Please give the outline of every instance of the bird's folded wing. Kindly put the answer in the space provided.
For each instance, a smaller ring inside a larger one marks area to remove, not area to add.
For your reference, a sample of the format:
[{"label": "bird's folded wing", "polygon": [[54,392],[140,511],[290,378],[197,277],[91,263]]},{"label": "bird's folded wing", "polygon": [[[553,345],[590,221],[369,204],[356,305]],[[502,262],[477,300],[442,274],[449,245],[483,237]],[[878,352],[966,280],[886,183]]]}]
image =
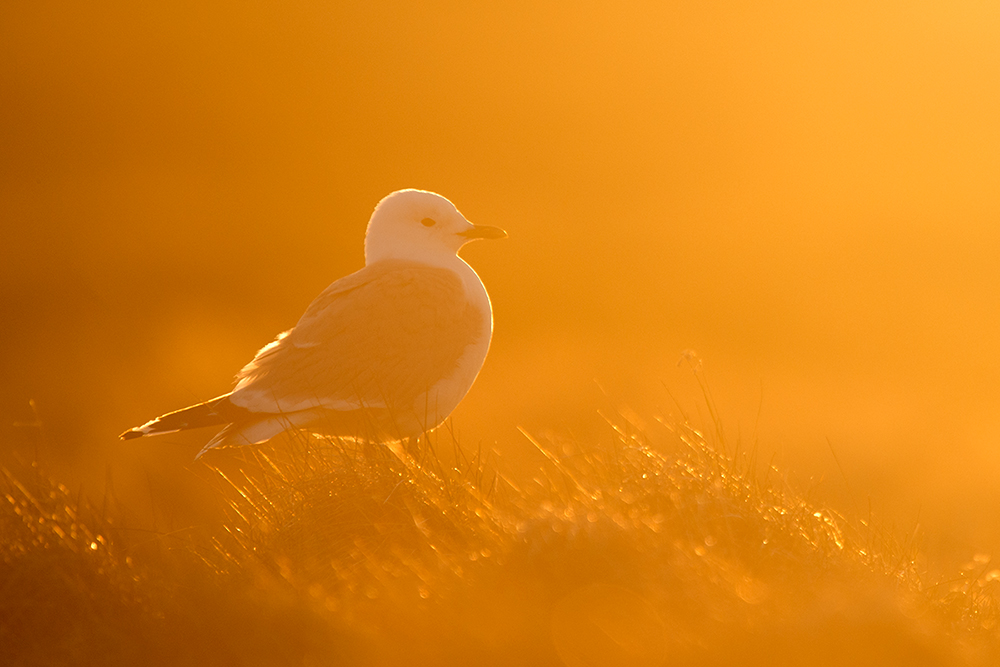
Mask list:
[{"label": "bird's folded wing", "polygon": [[254,360],[240,371],[231,402],[254,412],[287,413],[318,407],[340,410],[378,407],[411,408],[415,399],[454,371],[465,348],[487,334],[489,322],[466,298],[460,278],[449,270],[401,260],[383,260],[335,282],[313,301],[296,326],[259,351]]}]

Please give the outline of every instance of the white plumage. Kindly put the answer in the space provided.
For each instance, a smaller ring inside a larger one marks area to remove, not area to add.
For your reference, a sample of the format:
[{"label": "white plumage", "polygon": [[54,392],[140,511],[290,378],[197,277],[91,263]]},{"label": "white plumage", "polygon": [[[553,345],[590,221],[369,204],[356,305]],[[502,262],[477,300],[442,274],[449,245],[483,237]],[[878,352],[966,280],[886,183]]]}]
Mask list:
[{"label": "white plumage", "polygon": [[226,425],[199,454],[218,446],[258,444],[289,428],[308,428],[336,435],[384,441],[416,436],[441,424],[470,389],[486,357],[492,333],[492,313],[489,298],[479,277],[456,253],[466,243],[479,238],[504,238],[503,229],[470,224],[449,200],[431,192],[402,189],[382,199],[371,216],[365,238],[365,268],[334,282],[312,302],[295,327],[281,334],[240,371],[232,393],[157,418],[121,435],[126,439],[212,425]]}]

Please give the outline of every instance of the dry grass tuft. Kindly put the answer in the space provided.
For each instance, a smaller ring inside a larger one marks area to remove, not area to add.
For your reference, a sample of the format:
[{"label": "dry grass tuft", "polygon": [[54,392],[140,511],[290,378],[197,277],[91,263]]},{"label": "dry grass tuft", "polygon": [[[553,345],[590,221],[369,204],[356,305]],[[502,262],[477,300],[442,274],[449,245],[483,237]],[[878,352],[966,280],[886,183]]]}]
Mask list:
[{"label": "dry grass tuft", "polygon": [[925,582],[913,541],[898,541],[870,517],[849,517],[805,499],[772,468],[758,473],[749,456],[728,455],[687,424],[637,430],[619,417],[609,445],[588,447],[555,438],[530,438],[545,460],[531,479],[508,479],[478,457],[447,467],[434,453],[435,438],[404,448],[299,436],[282,445],[243,451],[241,465],[216,471],[219,500],[228,504],[228,520],[216,528],[189,531],[184,539],[147,539],[141,543],[116,530],[113,520],[38,474],[32,488],[8,472],[3,479],[0,639],[5,665],[52,664],[256,664],[751,665],[932,665],[997,664],[997,582],[1000,572],[978,562],[953,582]]}]

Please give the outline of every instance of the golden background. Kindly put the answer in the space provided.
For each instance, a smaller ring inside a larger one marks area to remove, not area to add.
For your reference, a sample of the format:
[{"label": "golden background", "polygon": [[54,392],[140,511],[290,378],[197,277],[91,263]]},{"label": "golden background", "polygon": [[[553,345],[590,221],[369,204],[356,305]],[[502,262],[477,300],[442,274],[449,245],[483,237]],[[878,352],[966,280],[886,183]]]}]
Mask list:
[{"label": "golden background", "polygon": [[174,503],[183,517],[206,492],[185,471],[208,431],[122,444],[117,434],[154,416],[228,391],[234,372],[279,331],[287,329],[325,285],[361,266],[364,226],[376,201],[392,190],[411,186],[444,193],[474,222],[505,227],[511,239],[466,249],[493,299],[496,325],[492,349],[479,379],[452,419],[463,446],[496,448],[502,465],[517,466],[531,450],[515,427],[566,433],[585,441],[604,437],[598,410],[624,402],[644,419],[677,413],[672,396],[697,420],[701,393],[681,353],[696,350],[730,441],[758,451],[819,495],[874,509],[924,536],[930,556],[1000,547],[1000,344],[1000,5],[958,0],[950,3],[509,3],[199,3],[53,2],[5,3],[0,12],[0,425],[6,456],[39,457],[63,478],[99,496],[107,484],[138,508]]}]

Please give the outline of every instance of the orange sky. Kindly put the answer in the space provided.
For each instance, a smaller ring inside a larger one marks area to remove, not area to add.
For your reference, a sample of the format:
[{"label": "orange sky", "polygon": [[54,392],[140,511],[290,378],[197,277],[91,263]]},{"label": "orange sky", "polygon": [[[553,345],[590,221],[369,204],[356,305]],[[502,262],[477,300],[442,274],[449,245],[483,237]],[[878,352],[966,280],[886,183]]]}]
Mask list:
[{"label": "orange sky", "polygon": [[826,439],[833,443],[856,498],[871,496],[904,525],[919,518],[937,538],[1000,547],[999,492],[1000,432],[1000,6],[960,1],[948,3],[629,3],[521,3],[475,7],[468,3],[213,3],[7,2],[0,14],[0,435],[25,451],[35,442],[23,427],[29,397],[38,400],[53,466],[72,479],[100,479],[111,469],[126,486],[137,470],[187,465],[202,436],[136,447],[116,442],[117,433],[156,414],[227,391],[234,372],[277,332],[292,325],[316,292],[361,265],[365,221],[375,203],[393,189],[417,186],[446,194],[474,222],[504,226],[510,241],[473,246],[465,253],[492,293],[496,322],[494,345],[480,379],[453,419],[464,441],[493,443],[513,460],[525,445],[514,427],[565,429],[588,438],[605,391],[651,417],[672,406],[664,385],[695,412],[697,383],[675,363],[685,348],[703,357],[728,432],[749,438],[756,422],[760,444],[800,478],[844,496]]}]

